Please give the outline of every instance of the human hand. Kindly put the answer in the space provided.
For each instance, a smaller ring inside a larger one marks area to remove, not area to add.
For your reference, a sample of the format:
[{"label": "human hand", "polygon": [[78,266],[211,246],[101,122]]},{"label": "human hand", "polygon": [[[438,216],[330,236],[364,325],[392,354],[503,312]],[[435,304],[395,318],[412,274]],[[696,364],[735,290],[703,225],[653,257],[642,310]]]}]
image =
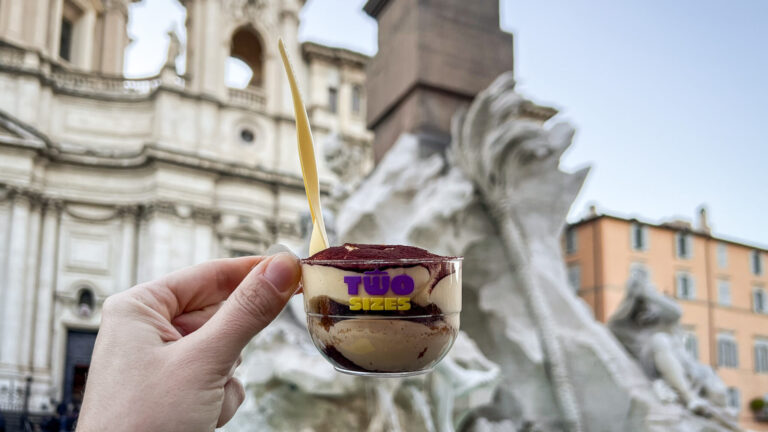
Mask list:
[{"label": "human hand", "polygon": [[276,317],[296,290],[300,277],[300,268],[295,257],[286,252],[270,257],[247,257],[212,261],[172,273],[158,280],[142,284],[108,298],[104,303],[101,326],[96,341],[77,430],[81,432],[100,431],[210,431],[230,420],[244,399],[244,389],[233,373],[238,364],[241,351],[250,340]]}]

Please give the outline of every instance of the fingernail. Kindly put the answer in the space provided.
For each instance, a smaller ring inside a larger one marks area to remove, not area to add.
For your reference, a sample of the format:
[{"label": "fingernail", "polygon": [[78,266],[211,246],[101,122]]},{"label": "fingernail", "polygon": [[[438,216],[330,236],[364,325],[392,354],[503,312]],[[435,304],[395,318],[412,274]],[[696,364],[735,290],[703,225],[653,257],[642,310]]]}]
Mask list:
[{"label": "fingernail", "polygon": [[270,260],[264,273],[264,277],[276,287],[280,292],[294,291],[298,282],[298,277],[299,267],[296,257],[288,253],[281,253],[276,255]]}]

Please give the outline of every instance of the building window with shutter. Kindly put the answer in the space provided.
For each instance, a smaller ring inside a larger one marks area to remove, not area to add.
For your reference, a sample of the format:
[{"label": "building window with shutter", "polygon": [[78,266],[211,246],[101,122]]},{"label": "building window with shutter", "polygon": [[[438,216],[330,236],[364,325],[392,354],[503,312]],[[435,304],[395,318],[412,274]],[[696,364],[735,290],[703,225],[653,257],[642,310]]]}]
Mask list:
[{"label": "building window with shutter", "polygon": [[581,288],[581,272],[580,265],[576,264],[570,264],[567,269],[568,273],[568,277],[569,283],[574,293],[578,294]]},{"label": "building window with shutter", "polygon": [[736,412],[740,411],[741,402],[740,391],[735,387],[729,387],[727,390],[727,406]]},{"label": "building window with shutter", "polygon": [[753,311],[757,313],[768,314],[768,300],[765,289],[757,286],[753,288]]},{"label": "building window with shutter", "polygon": [[719,268],[727,268],[727,245],[723,243],[719,243],[716,249],[717,263]]},{"label": "building window with shutter", "polygon": [[698,339],[693,331],[684,331],[682,335],[682,339],[684,347],[687,353],[694,359],[698,360],[699,356],[698,347]]},{"label": "building window with shutter", "polygon": [[755,373],[768,373],[768,338],[760,338],[755,340],[754,348],[755,360]]},{"label": "building window with shutter", "polygon": [[726,280],[718,280],[717,284],[718,304],[725,306],[731,306],[731,291],[730,282]]},{"label": "building window with shutter", "polygon": [[565,233],[565,246],[566,254],[570,255],[576,252],[578,247],[577,240],[576,229],[572,227],[567,227]]},{"label": "building window with shutter", "polygon": [[631,236],[631,241],[632,249],[636,251],[646,251],[648,248],[648,241],[647,226],[643,225],[639,223],[633,223],[630,230]]},{"label": "building window with shutter", "polygon": [[718,353],[717,363],[719,367],[736,368],[738,367],[738,349],[736,341],[732,333],[720,333],[717,337],[717,355]]},{"label": "building window with shutter", "polygon": [[675,236],[676,252],[676,256],[681,259],[692,259],[692,241],[691,236],[687,233],[682,232],[678,232]]},{"label": "building window with shutter", "polygon": [[695,298],[695,286],[693,277],[690,273],[681,271],[676,274],[676,287],[677,297],[681,299],[685,299],[689,300]]},{"label": "building window with shutter", "polygon": [[753,250],[750,254],[750,266],[751,270],[754,275],[762,275],[763,271],[762,264],[762,254],[757,250]]}]

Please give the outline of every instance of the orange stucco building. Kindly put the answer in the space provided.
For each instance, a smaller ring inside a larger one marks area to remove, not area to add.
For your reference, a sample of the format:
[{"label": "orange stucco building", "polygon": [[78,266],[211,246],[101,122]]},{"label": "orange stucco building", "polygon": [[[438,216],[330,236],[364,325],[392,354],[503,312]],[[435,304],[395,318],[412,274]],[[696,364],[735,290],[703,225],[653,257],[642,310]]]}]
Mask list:
[{"label": "orange stucco building", "polygon": [[610,317],[624,297],[626,283],[632,269],[637,268],[647,271],[658,290],[676,300],[683,310],[682,322],[686,349],[703,363],[711,365],[729,388],[729,404],[739,411],[739,422],[749,429],[768,431],[768,419],[754,414],[748,406],[754,398],[768,398],[768,268],[768,249],[712,236],[702,209],[697,227],[681,221],[659,224],[592,212],[581,221],[568,225],[562,242],[571,285],[592,309],[597,319],[604,322]]}]

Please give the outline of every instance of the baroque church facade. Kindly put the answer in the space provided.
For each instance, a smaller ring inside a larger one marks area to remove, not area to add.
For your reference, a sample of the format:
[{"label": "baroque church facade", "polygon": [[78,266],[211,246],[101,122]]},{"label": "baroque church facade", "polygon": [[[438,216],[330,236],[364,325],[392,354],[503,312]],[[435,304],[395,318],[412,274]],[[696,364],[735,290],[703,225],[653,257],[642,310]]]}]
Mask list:
[{"label": "baroque church facade", "polygon": [[[372,136],[365,126],[364,94],[366,55],[296,40],[302,0],[182,0],[187,12],[187,68],[181,76],[172,65],[181,48],[172,36],[166,64],[156,76],[138,80],[122,77],[124,51],[129,42],[126,30],[130,0],[0,0],[0,411],[17,409],[26,398],[31,412],[51,412],[58,402],[78,404],[100,316],[100,305],[107,296],[184,266],[215,258],[259,253],[275,242],[298,248],[302,242],[300,220],[307,207],[300,170],[290,92],[277,50],[277,39],[282,36],[303,90],[317,146],[333,139],[335,151],[358,155],[360,174],[367,169]],[[252,72],[249,84],[243,88],[227,88],[224,67],[230,56],[242,61]],[[324,190],[328,191],[340,178],[324,160],[318,166]]]}]

